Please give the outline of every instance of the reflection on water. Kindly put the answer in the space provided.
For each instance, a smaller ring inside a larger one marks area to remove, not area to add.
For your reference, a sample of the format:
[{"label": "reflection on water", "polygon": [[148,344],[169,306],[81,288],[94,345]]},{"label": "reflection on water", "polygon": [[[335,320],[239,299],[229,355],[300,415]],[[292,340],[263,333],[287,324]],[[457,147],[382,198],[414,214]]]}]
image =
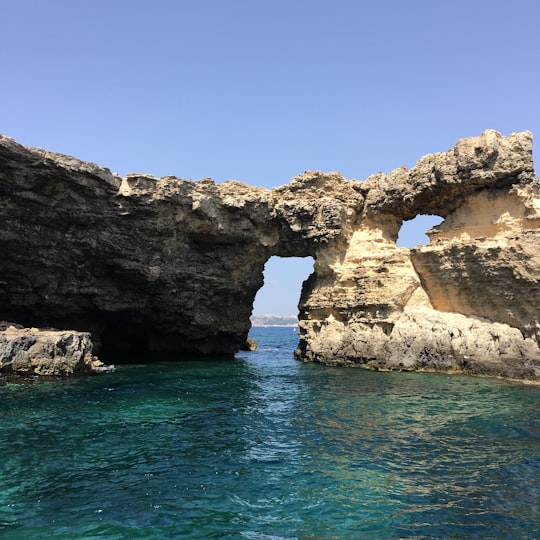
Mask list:
[{"label": "reflection on water", "polygon": [[259,350],[239,355],[236,360],[120,367],[117,372],[98,377],[34,384],[0,385],[1,452],[0,537],[129,538],[539,538],[540,519],[540,420],[537,413],[540,388],[482,379],[425,374],[379,373],[302,364],[291,359],[297,336],[289,329],[258,329]]}]

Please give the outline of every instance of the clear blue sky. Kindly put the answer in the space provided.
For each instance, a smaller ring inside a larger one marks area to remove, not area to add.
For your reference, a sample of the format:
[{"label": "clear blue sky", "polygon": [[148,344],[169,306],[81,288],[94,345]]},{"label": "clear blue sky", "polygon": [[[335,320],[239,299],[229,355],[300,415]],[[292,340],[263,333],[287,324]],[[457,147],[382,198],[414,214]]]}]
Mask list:
[{"label": "clear blue sky", "polygon": [[[233,178],[257,186],[273,187],[308,169],[342,172],[348,178],[364,179],[376,171],[388,172],[404,164],[410,167],[424,154],[450,149],[459,138],[478,135],[488,127],[506,134],[527,129],[540,137],[540,1],[527,0],[243,0],[0,0],[0,132],[26,144],[64,153],[105,166],[117,173],[140,172],[194,179],[212,177],[218,182]],[[256,303],[255,311],[295,314],[300,282],[310,273],[311,261],[302,266],[290,260],[273,265],[265,279],[272,291]]]}]

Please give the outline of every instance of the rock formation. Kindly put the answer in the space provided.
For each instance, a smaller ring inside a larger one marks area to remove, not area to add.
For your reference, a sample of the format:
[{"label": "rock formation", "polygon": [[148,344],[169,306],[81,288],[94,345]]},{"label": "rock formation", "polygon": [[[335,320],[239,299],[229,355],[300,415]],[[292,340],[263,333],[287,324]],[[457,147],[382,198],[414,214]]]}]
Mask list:
[{"label": "rock formation", "polygon": [[7,323],[0,323],[0,373],[31,375],[62,376],[95,372],[104,366],[92,354],[92,345],[90,334],[82,332],[59,331],[50,329],[30,329]]},{"label": "rock formation", "polygon": [[[385,176],[379,173],[363,181],[347,180],[337,173],[307,172],[273,191],[232,181],[217,185],[210,178],[198,182],[136,174],[121,178],[106,169],[62,155],[24,147],[6,137],[0,137],[0,249],[0,318],[32,326],[52,326],[91,332],[97,351],[106,359],[116,361],[123,355],[129,360],[197,354],[231,354],[245,346],[254,297],[262,285],[264,264],[272,256],[312,256],[315,260],[314,272],[304,284],[299,307],[299,358],[334,365],[358,365],[379,369],[424,369],[468,372],[540,380],[540,247],[540,195],[532,161],[532,135],[526,132],[505,137],[488,130],[481,137],[461,140],[451,151],[423,157],[413,169],[400,168]],[[395,247],[401,223],[420,214],[437,214],[445,220],[431,232],[431,244],[411,250]]]},{"label": "rock formation", "polygon": [[[297,356],[329,364],[363,365],[377,369],[424,369],[440,371],[461,371],[535,380],[540,378],[540,203],[538,182],[533,171],[530,133],[516,134],[506,139],[494,132],[486,132],[480,138],[461,140],[449,153],[426,156],[411,170],[399,169],[386,176],[374,175],[361,186],[365,195],[364,213],[345,249],[335,253],[335,261],[321,269],[316,266],[317,278],[303,296],[301,329],[303,336]],[[396,247],[395,243],[402,221],[421,213],[436,214],[446,219],[431,232],[431,245],[410,250]]]}]

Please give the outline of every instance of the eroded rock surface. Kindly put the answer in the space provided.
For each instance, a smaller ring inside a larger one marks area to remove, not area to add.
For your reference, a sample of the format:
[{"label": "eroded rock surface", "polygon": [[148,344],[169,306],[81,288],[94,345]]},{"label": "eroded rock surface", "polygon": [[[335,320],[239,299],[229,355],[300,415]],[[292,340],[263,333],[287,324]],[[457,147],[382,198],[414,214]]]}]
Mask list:
[{"label": "eroded rock surface", "polygon": [[17,325],[4,322],[0,322],[0,373],[31,375],[62,376],[95,372],[99,370],[102,366],[101,362],[92,355],[92,344],[89,333],[72,331],[61,331],[50,329],[23,328]]},{"label": "eroded rock surface", "polygon": [[[129,361],[158,355],[231,354],[245,346],[254,296],[262,285],[264,264],[272,256],[313,256],[315,273],[304,283],[300,304],[298,358],[335,365],[360,365],[377,369],[425,369],[471,372],[535,380],[540,378],[540,252],[540,195],[532,161],[532,135],[526,132],[504,137],[492,130],[479,137],[461,140],[451,151],[422,157],[413,169],[400,168],[387,175],[377,173],[365,181],[347,180],[338,173],[307,172],[273,191],[232,181],[217,185],[211,180],[192,181],[135,174],[121,178],[100,167],[62,155],[24,147],[6,137],[0,137],[0,317],[30,326],[52,326],[92,332],[97,352],[116,362],[123,353]],[[419,214],[437,214],[445,219],[431,234],[431,244],[411,250],[395,247],[401,223]]]},{"label": "eroded rock surface", "polygon": [[[524,133],[505,138],[494,132],[486,132],[480,138],[461,140],[452,151],[422,158],[412,170],[398,169],[387,176],[375,175],[362,184],[367,198],[363,214],[345,249],[335,256],[335,262],[317,273],[328,277],[312,281],[311,289],[304,292],[301,321],[302,335],[298,356],[328,364],[362,365],[376,369],[396,369],[454,371],[538,380],[540,376],[540,200],[537,180],[533,171],[530,134]],[[396,247],[396,239],[401,223],[419,213],[436,214],[446,219],[430,233],[431,244],[411,250]]]}]

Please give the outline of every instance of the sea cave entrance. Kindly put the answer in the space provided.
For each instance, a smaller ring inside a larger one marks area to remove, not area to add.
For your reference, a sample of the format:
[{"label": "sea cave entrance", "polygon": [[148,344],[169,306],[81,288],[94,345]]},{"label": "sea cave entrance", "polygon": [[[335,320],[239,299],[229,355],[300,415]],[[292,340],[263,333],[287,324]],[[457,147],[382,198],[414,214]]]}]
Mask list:
[{"label": "sea cave entrance", "polygon": [[273,324],[279,324],[279,321],[297,321],[298,313],[298,305],[303,283],[313,271],[314,257],[285,257],[273,256],[266,262],[264,270],[264,284],[258,292],[255,299],[252,314],[252,324],[262,325],[264,320],[271,320]]}]

